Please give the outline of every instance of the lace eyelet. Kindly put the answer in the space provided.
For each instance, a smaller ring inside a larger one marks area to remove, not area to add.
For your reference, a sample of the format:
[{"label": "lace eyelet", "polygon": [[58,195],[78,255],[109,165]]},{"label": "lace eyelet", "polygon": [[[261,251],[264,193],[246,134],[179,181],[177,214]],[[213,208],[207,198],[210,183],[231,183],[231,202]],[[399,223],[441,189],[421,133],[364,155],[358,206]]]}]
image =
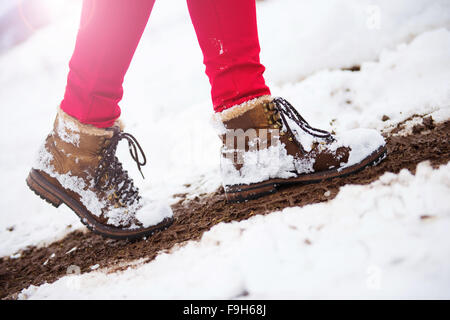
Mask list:
[{"label": "lace eyelet", "polygon": [[124,170],[121,163],[115,155],[118,142],[122,139],[127,139],[129,146],[131,155],[133,159],[137,164],[139,170],[142,175],[141,166],[146,165],[146,158],[144,153],[139,144],[133,136],[127,133],[118,132],[114,134],[113,137],[106,141],[97,155],[97,159],[101,160],[95,173],[95,188],[109,195],[104,196],[111,202],[111,206],[115,202],[114,207],[126,207],[128,203],[134,203],[140,199],[138,192],[135,188],[132,181],[128,176],[128,172]]}]

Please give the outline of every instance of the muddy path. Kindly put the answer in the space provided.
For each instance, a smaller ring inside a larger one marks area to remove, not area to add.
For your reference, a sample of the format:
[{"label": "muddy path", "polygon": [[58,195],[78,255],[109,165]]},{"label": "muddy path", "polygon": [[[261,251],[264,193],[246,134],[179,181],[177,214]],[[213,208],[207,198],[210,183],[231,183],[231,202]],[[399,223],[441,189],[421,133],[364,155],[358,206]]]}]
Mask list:
[{"label": "muddy path", "polygon": [[[422,124],[416,125],[409,136],[387,136],[388,158],[376,167],[370,167],[360,172],[347,177],[333,179],[314,184],[293,186],[285,188],[276,193],[263,198],[239,204],[226,205],[223,189],[192,200],[182,200],[173,206],[176,221],[167,230],[156,233],[148,239],[135,241],[108,240],[89,232],[77,231],[70,233],[63,239],[41,248],[32,247],[22,250],[20,258],[14,259],[3,257],[0,262],[0,298],[13,298],[13,294],[31,285],[39,285],[45,282],[52,282],[65,275],[70,265],[78,266],[82,272],[89,272],[92,266],[97,264],[101,267],[112,267],[112,271],[128,267],[127,263],[136,259],[153,260],[159,252],[170,249],[189,240],[197,240],[206,231],[219,222],[239,221],[258,214],[264,214],[291,206],[300,206],[327,201],[335,197],[341,186],[348,184],[367,184],[375,180],[385,172],[398,172],[404,168],[414,171],[417,164],[428,159],[434,167],[446,163],[450,160],[450,120],[435,126],[431,118],[426,118]],[[391,134],[400,130],[404,124],[400,124]]]}]

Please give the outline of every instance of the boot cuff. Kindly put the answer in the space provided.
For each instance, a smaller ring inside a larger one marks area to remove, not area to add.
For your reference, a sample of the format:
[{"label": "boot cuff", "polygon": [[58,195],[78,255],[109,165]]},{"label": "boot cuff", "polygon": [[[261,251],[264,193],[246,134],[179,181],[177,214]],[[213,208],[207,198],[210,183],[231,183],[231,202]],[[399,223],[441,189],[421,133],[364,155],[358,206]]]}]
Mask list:
[{"label": "boot cuff", "polygon": [[[63,126],[73,132],[78,132],[84,134],[92,135],[97,136],[105,136],[112,137],[113,131],[108,128],[98,128],[92,125],[88,124],[83,124],[77,119],[71,116],[65,112],[58,106],[57,114],[57,118],[59,123],[63,124]],[[122,121],[119,119],[117,119],[114,124],[111,128],[116,127],[122,131],[124,126]]]},{"label": "boot cuff", "polygon": [[231,107],[220,112],[214,113],[212,117],[212,122],[211,120],[212,125],[219,135],[226,134],[226,129],[224,123],[242,115],[247,112],[251,110],[257,106],[265,102],[269,102],[273,100],[272,96],[268,95],[264,95],[244,102],[240,104]]},{"label": "boot cuff", "polygon": [[268,95],[264,95],[244,102],[238,105],[235,105],[218,113],[215,114],[216,121],[226,122],[230,120],[240,116],[250,110],[263,103],[272,101],[272,96]]}]

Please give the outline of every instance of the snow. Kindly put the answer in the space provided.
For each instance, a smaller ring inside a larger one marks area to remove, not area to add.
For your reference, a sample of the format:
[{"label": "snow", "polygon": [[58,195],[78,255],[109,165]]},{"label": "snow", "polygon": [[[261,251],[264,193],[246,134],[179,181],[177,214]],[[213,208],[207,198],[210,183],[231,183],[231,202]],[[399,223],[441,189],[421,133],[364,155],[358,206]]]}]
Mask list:
[{"label": "snow", "polygon": [[56,132],[60,139],[64,141],[77,147],[79,147],[79,142],[80,138],[79,131],[77,127],[74,122],[70,121],[67,121],[63,118],[58,118],[56,130]]},{"label": "snow", "polygon": [[[450,268],[450,241],[446,241],[450,224],[450,202],[444,200],[450,192],[450,163],[434,171],[427,162],[419,164],[415,176],[405,169],[398,174],[386,173],[379,180],[364,186],[349,185],[342,188],[336,198],[326,203],[290,208],[264,216],[255,216],[245,221],[219,224],[203,235],[201,241],[193,241],[169,254],[163,252],[152,262],[122,272],[110,273],[99,271],[86,274],[65,276],[54,283],[36,287],[32,286],[22,291],[18,297],[32,299],[90,299],[94,298],[119,299],[147,298],[154,299],[200,299],[204,298],[225,299],[238,297],[244,292],[248,292],[247,299],[313,298],[449,298]],[[426,215],[428,219],[420,218]]]},{"label": "snow", "polygon": [[278,85],[296,82],[322,69],[338,69],[360,64],[361,62],[377,60],[385,49],[394,49],[401,43],[407,44],[420,34],[443,27],[448,27],[450,23],[450,3],[445,0],[432,1],[428,0],[332,0],[310,1],[286,0],[268,0],[259,7],[258,23],[262,50],[261,57],[267,68],[266,78]]},{"label": "snow", "polygon": [[[228,150],[225,157],[221,157],[221,168],[223,184],[225,186],[240,184],[247,184],[260,182],[272,178],[289,178],[297,175],[293,172],[296,168],[295,166],[296,162],[292,155],[288,155],[284,144],[280,143],[276,144],[264,149],[246,152],[242,156],[242,168],[236,170],[233,159],[234,149]],[[299,166],[298,170],[307,169],[313,165],[310,161],[302,167]]]},{"label": "snow", "polygon": [[95,270],[99,268],[99,264],[96,264],[90,267],[91,270]]},{"label": "snow", "polygon": [[148,227],[153,226],[161,222],[166,218],[172,218],[173,214],[171,207],[164,201],[152,201],[147,199],[143,199],[146,200],[143,205],[136,213],[136,218],[141,222],[144,227]]},{"label": "snow", "polygon": [[346,163],[342,165],[341,169],[354,165],[360,162],[374,152],[386,144],[381,134],[375,130],[371,129],[359,128],[342,132],[341,134],[336,136],[336,141],[330,145],[330,151],[336,151],[339,147],[344,146],[350,147],[349,158]]},{"label": "snow", "polygon": [[73,247],[73,248],[66,252],[66,254],[69,254],[73,252],[77,249],[77,247]]},{"label": "snow", "polygon": [[[441,28],[430,32],[426,32],[418,36],[408,44],[401,44],[394,50],[386,50],[379,56],[379,61],[361,63],[361,72],[354,72],[338,70],[326,70],[318,72],[301,82],[284,85],[277,94],[288,98],[311,125],[329,130],[333,129],[337,132],[362,127],[382,130],[415,114],[430,114],[437,120],[449,119],[450,113],[450,58],[450,32],[446,29]],[[381,119],[383,115],[387,115],[390,119],[384,123]],[[335,119],[332,125],[328,122]],[[345,112],[345,117],[340,116]]]},{"label": "snow", "polygon": [[[206,234],[200,242],[195,242],[133,270],[107,275],[100,269],[85,275],[71,275],[68,283],[77,284],[77,290],[69,290],[62,279],[53,284],[25,290],[22,296],[39,297],[197,297],[212,298],[235,297],[246,289],[252,297],[444,297],[449,298],[448,208],[449,166],[444,166],[436,171],[423,164],[415,177],[406,172],[396,175],[387,174],[370,186],[346,186],[330,203],[290,209],[238,223],[220,224]],[[261,58],[267,70],[265,75],[273,94],[291,102],[312,126],[341,133],[348,129],[365,128],[389,131],[397,123],[415,114],[431,114],[436,121],[450,119],[450,2],[446,0],[325,0],[309,1],[287,0],[267,0],[258,3],[258,22],[262,49]],[[173,203],[172,194],[188,192],[188,197],[215,190],[220,184],[220,141],[211,123],[212,108],[202,58],[184,0],[156,1],[150,20],[125,80],[121,114],[128,132],[137,137],[149,159],[149,165],[144,168],[146,180],[142,181],[124,145],[119,145],[119,157],[143,194],[159,201]],[[56,210],[30,192],[24,182],[33,162],[33,157],[52,127],[56,109],[63,95],[70,57],[79,20],[80,2],[69,1],[70,7],[53,24],[41,29],[25,42],[0,55],[0,98],[3,115],[0,120],[0,165],[2,172],[0,183],[0,256],[20,255],[19,251],[29,245],[44,245],[74,230],[85,228],[65,205]],[[360,64],[360,72],[340,70]],[[432,219],[420,220],[419,215],[433,215]],[[382,122],[383,114],[391,119]]]}]

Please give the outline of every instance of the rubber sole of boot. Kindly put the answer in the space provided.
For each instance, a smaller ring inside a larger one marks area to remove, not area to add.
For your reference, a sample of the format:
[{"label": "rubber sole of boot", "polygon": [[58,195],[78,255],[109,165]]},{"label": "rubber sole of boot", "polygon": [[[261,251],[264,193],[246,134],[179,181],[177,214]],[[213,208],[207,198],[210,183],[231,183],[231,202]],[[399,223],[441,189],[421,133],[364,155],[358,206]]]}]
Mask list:
[{"label": "rubber sole of boot", "polygon": [[224,187],[227,200],[230,203],[237,203],[259,198],[263,196],[277,192],[279,187],[297,184],[305,184],[316,183],[321,181],[338,177],[342,177],[359,171],[370,165],[374,166],[378,164],[387,157],[387,148],[384,146],[376,150],[362,161],[354,165],[341,169],[336,169],[307,174],[300,175],[296,177],[286,179],[276,178],[257,183],[245,185],[230,185]]},{"label": "rubber sole of boot", "polygon": [[81,221],[87,228],[95,233],[108,238],[119,239],[124,239],[131,240],[146,237],[151,235],[156,231],[163,230],[172,224],[173,220],[172,218],[165,218],[163,221],[156,225],[148,228],[138,229],[121,229],[112,227],[102,224],[93,217],[86,208],[79,203],[59,187],[55,186],[51,183],[36,170],[32,169],[27,177],[26,182],[29,188],[37,195],[47,202],[57,208],[63,203],[69,207],[80,219]]}]

